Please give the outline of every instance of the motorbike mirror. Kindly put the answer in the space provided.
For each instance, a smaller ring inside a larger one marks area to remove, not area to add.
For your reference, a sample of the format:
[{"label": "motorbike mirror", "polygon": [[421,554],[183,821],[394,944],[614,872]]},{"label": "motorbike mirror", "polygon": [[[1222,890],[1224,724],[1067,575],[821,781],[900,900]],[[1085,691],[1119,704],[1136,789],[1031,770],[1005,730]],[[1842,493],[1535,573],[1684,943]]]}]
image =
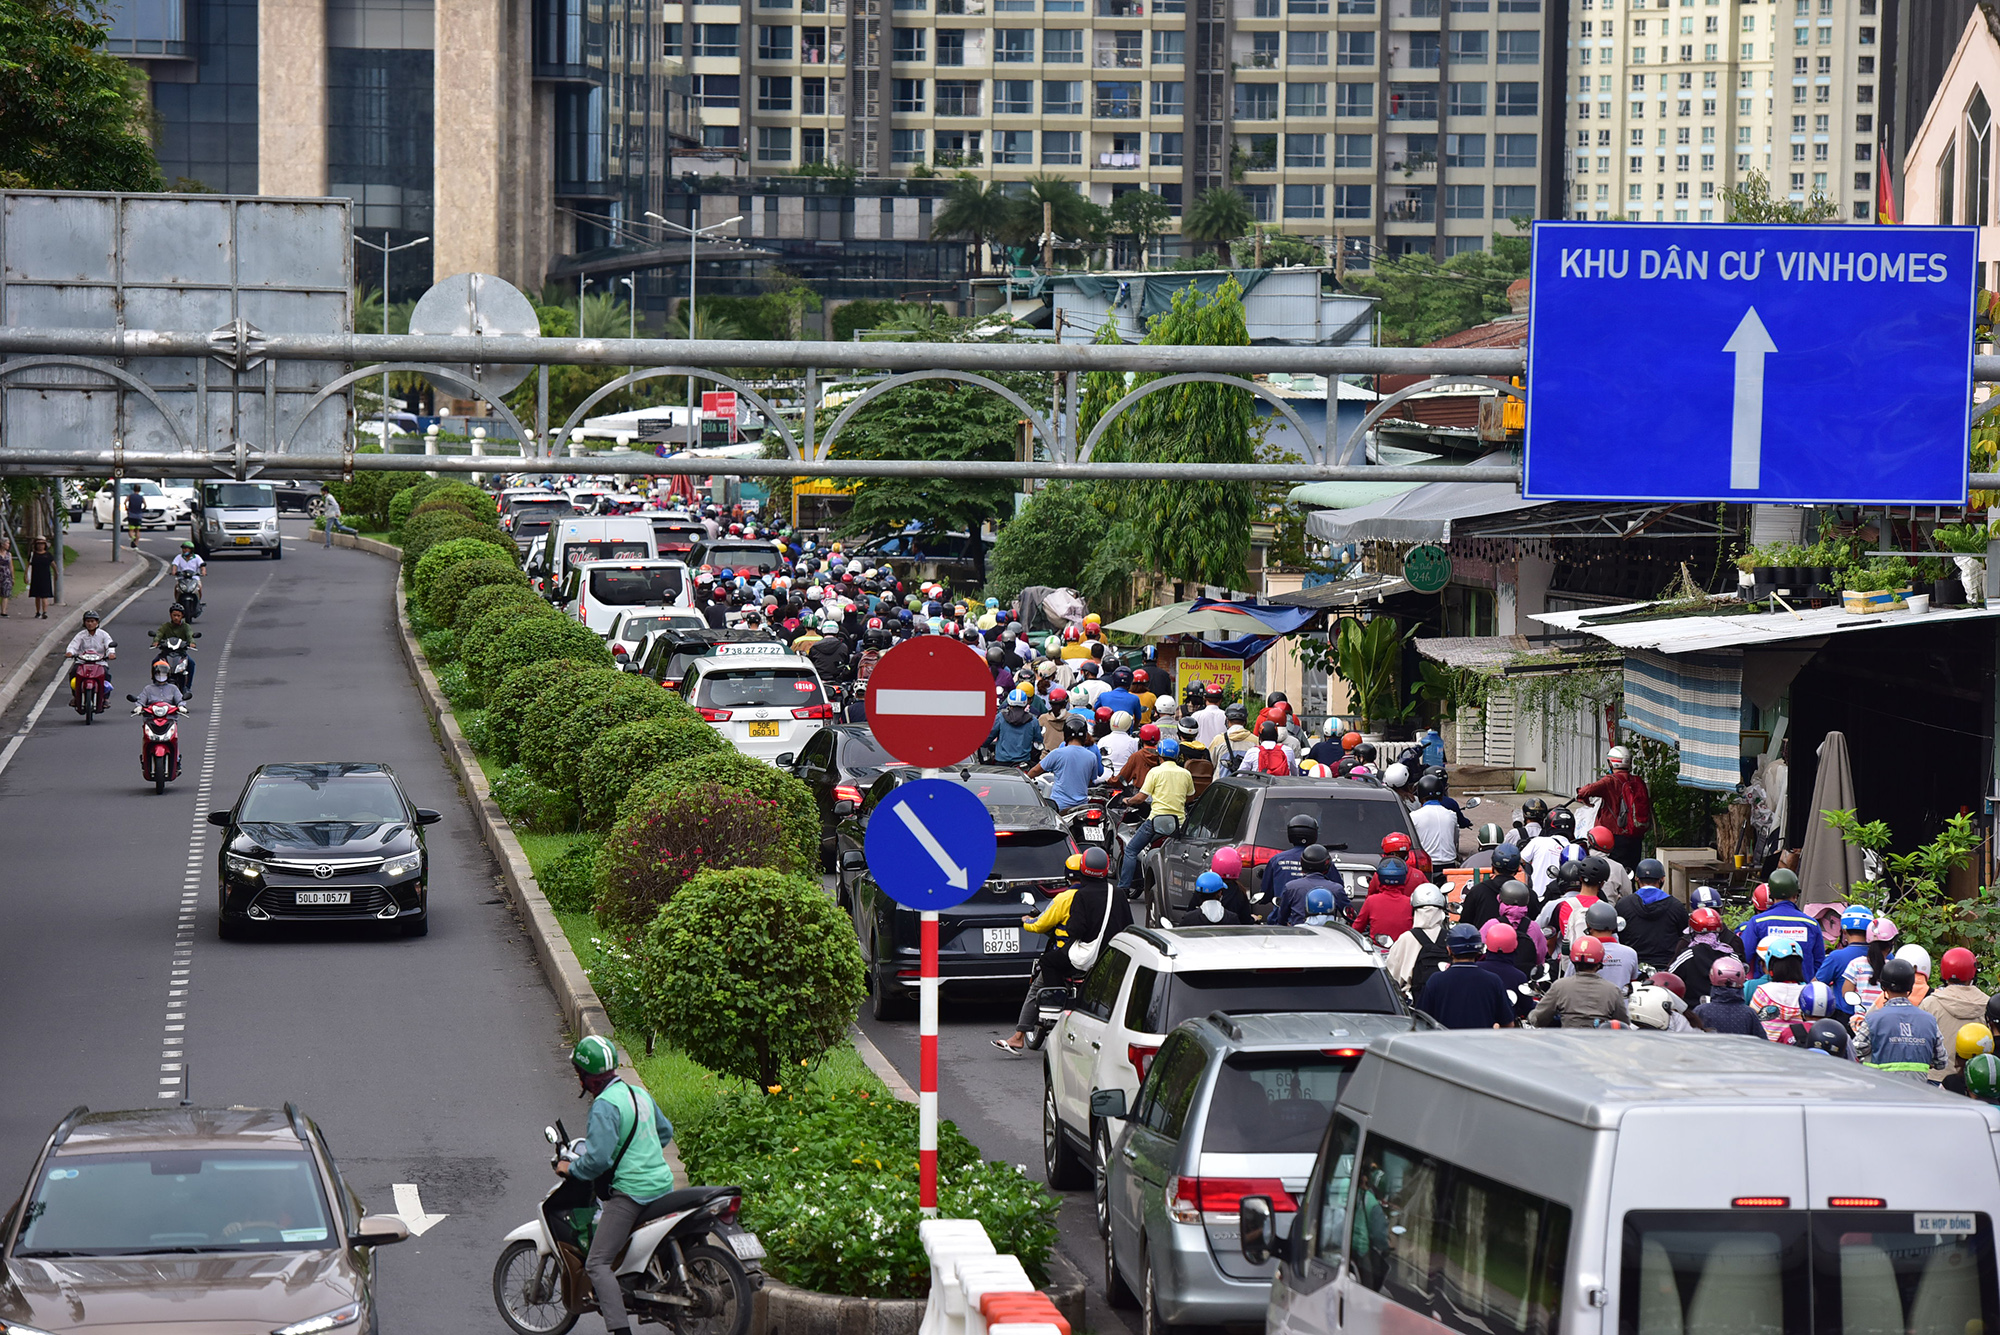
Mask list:
[{"label": "motorbike mirror", "polygon": [[209,812],[207,819],[210,825],[226,827],[230,823],[231,812],[227,810],[218,810]]},{"label": "motorbike mirror", "polygon": [[545,1126],[543,1132],[545,1140],[552,1145],[559,1144],[560,1140],[555,1126]]},{"label": "motorbike mirror", "polygon": [[435,810],[419,808],[415,811],[419,825],[429,825],[437,823],[442,820],[442,813]]},{"label": "motorbike mirror", "polygon": [[399,1217],[392,1215],[372,1215],[362,1218],[356,1231],[348,1236],[349,1245],[357,1247],[376,1247],[404,1241],[410,1236],[407,1224]]},{"label": "motorbike mirror", "polygon": [[202,633],[197,631],[191,633],[190,639],[197,639],[202,637]]},{"label": "motorbike mirror", "polygon": [[129,701],[136,703],[137,699],[136,695],[131,694],[127,694],[125,698]]}]

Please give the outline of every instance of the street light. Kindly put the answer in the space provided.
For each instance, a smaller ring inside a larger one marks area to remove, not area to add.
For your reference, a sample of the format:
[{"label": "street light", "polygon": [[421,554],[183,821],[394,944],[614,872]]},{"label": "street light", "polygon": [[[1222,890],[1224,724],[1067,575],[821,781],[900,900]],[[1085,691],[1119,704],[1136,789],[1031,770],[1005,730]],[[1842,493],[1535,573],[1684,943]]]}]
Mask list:
[{"label": "street light", "polygon": [[[430,239],[427,235],[399,246],[390,246],[390,232],[385,229],[383,242],[379,246],[357,234],[353,238],[356,244],[378,251],[383,256],[382,317],[382,334],[388,335],[389,303],[389,256],[394,253],[428,243]],[[386,367],[383,374],[381,424],[381,449],[384,454],[388,454],[389,424],[389,375]]]},{"label": "street light", "polygon": [[[643,216],[690,237],[690,272],[689,305],[686,322],[688,338],[692,341],[695,337],[696,251],[698,239],[706,233],[719,230],[742,221],[741,215],[701,228],[695,228],[673,222],[654,212],[648,211]],[[691,448],[700,442],[695,428],[697,401],[694,396],[694,377],[689,375],[687,387],[689,442]]]},{"label": "street light", "polygon": [[580,277],[577,338],[582,338],[586,336],[584,330],[584,301],[587,289],[594,280],[589,277]]},{"label": "street light", "polygon": [[[625,277],[617,280],[628,289],[628,342],[636,339],[636,287],[633,277]],[[626,375],[631,375],[635,367],[629,364]]]}]

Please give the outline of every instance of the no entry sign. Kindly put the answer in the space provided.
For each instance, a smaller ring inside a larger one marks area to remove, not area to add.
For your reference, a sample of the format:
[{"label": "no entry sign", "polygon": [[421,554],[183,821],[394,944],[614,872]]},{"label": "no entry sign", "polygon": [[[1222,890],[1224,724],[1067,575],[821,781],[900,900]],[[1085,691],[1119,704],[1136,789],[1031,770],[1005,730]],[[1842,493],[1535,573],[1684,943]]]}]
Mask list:
[{"label": "no entry sign", "polygon": [[972,756],[990,732],[995,709],[994,678],[981,654],[959,641],[942,635],[922,635],[906,641],[883,656],[870,676],[863,703],[870,728],[882,748],[905,763],[932,768],[953,765]]}]

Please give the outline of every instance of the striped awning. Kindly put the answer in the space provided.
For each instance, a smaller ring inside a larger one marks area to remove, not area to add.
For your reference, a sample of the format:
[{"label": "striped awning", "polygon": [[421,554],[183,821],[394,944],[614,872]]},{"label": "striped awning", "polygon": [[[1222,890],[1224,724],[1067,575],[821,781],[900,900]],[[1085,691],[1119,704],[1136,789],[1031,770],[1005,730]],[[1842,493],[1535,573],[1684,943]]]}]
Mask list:
[{"label": "striped awning", "polygon": [[1678,748],[1680,785],[1720,791],[1732,790],[1740,783],[1742,651],[1735,650],[1667,655],[1645,650],[1628,650],[1624,662],[1625,706],[1624,728]]}]

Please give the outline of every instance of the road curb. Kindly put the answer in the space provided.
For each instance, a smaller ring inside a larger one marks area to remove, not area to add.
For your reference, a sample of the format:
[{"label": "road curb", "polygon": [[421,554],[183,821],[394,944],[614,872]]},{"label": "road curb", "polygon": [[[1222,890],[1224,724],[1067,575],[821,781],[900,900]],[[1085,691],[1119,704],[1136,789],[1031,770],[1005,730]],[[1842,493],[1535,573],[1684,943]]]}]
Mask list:
[{"label": "road curb", "polygon": [[[78,606],[76,610],[62,615],[0,686],[0,714],[4,714],[21,692],[28,686],[38,669],[54,646],[80,629],[84,607]],[[109,601],[122,593],[146,573],[155,558],[135,552],[141,560],[91,597],[93,602]]]},{"label": "road curb", "polygon": [[359,550],[400,562],[402,554],[401,549],[390,544],[349,534],[336,533],[332,539],[335,546]]},{"label": "road curb", "polygon": [[919,1102],[917,1094],[889,1060],[857,1025],[850,1028],[850,1038],[858,1054],[868,1069],[880,1079],[896,1099],[911,1104]]}]

